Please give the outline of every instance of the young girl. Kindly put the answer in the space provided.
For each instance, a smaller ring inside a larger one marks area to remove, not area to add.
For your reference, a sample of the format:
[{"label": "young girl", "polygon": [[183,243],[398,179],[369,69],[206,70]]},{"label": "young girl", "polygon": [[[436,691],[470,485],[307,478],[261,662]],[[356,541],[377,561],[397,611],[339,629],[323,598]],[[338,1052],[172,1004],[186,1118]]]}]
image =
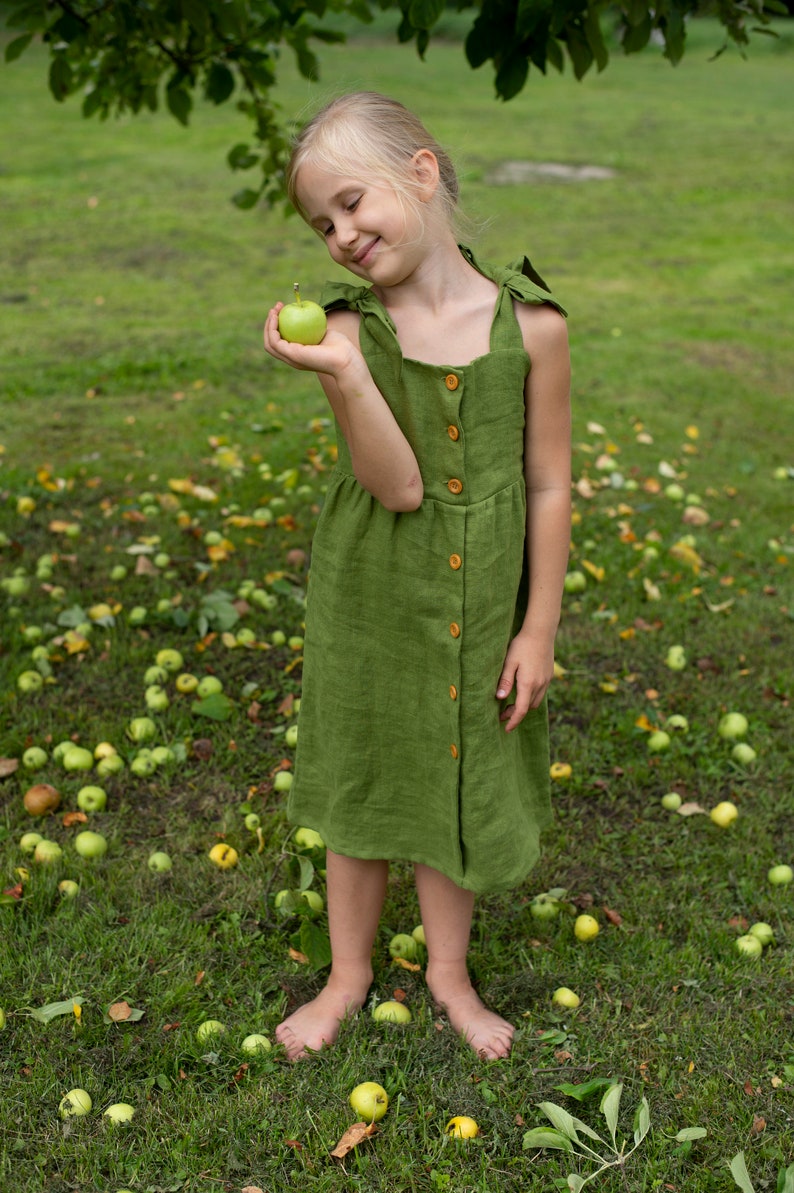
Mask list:
[{"label": "young girl", "polygon": [[263,337],[267,352],[295,368],[316,372],[338,423],[338,459],[313,542],[298,753],[288,811],[291,821],[317,829],[327,846],[327,891],[332,963],[326,988],[282,1023],[275,1034],[293,1060],[334,1041],[343,1018],[363,1006],[373,977],[371,956],[386,887],[389,858],[412,862],[428,953],[426,985],[451,1024],[483,1059],[507,1056],[514,1027],[482,1004],[467,974],[467,953],[475,894],[514,887],[537,861],[539,834],[550,818],[546,692],[553,675],[553,655],[570,535],[569,357],[563,312],[526,260],[519,267],[493,268],[457,243],[453,226],[459,187],[450,160],[417,118],[397,102],[373,93],[354,93],[329,104],[302,130],[287,173],[290,198],[330,252],[361,284],[330,284],[324,296],[329,330],[316,347],[286,342],[278,333],[279,302],[268,314]]}]

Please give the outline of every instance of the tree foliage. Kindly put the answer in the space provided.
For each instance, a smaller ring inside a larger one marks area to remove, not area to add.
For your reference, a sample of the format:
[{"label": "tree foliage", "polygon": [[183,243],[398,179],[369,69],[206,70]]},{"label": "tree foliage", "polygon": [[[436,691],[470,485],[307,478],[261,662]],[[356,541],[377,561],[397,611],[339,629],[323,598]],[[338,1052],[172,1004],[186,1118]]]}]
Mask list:
[{"label": "tree foliage", "polygon": [[[58,102],[81,92],[84,117],[156,110],[162,101],[181,124],[188,124],[196,94],[218,105],[233,100],[252,130],[250,141],[235,144],[228,153],[229,166],[236,171],[254,170],[257,184],[240,190],[233,198],[239,207],[251,208],[261,200],[271,204],[282,195],[282,176],[290,138],[273,97],[279,53],[284,46],[293,53],[302,76],[315,79],[320,67],[312,44],[344,41],[338,26],[340,16],[370,23],[376,11],[395,10],[398,41],[414,44],[423,58],[447,0],[233,0],[15,0],[10,6],[5,61],[11,64],[39,37],[49,50],[49,89]],[[492,62],[497,97],[508,101],[523,89],[532,67],[545,75],[549,66],[562,72],[567,58],[577,80],[593,67],[604,70],[610,55],[601,29],[606,14],[615,23],[617,38],[625,53],[641,51],[656,33],[671,64],[679,61],[685,51],[686,19],[707,10],[714,12],[725,30],[724,49],[731,41],[743,49],[752,31],[767,32],[771,12],[787,12],[780,0],[659,0],[654,4],[636,0],[480,0],[475,5],[459,0],[459,11],[472,12],[472,22],[463,42],[466,58],[473,69]]]}]

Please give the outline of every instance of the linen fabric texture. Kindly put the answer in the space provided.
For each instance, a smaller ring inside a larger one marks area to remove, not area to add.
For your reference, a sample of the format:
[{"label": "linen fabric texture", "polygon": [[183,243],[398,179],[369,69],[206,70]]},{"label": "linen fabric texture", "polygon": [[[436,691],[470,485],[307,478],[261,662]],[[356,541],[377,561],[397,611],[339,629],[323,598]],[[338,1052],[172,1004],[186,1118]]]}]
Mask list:
[{"label": "linen fabric texture", "polygon": [[402,357],[391,317],[368,287],[329,282],[321,298],[325,309],[346,308],[360,312],[360,346],[374,380],[417,456],[424,486],[424,499],[418,511],[391,513],[355,480],[346,441],[337,427],[338,457],[313,539],[305,628],[303,684],[294,780],[287,803],[289,820],[317,830],[332,851],[357,858],[415,861],[433,867],[464,888],[481,893],[513,888],[523,881],[538,859],[540,834],[550,820],[548,721],[546,700],[508,734],[498,718],[504,705],[494,695],[510,640],[521,625],[527,604],[524,382],[531,367],[512,302],[550,303],[565,313],[526,260],[504,269],[477,262],[470,249],[460,246],[471,265],[498,285],[488,353],[462,367],[433,365]]}]

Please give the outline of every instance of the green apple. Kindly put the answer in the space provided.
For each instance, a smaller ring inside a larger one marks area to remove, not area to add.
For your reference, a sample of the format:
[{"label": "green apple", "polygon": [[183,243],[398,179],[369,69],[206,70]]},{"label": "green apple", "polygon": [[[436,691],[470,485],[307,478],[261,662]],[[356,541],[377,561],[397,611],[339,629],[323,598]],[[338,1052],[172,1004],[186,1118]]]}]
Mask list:
[{"label": "green apple", "polygon": [[665,660],[665,664],[669,669],[677,671],[685,668],[687,660],[683,645],[673,645],[668,650]]},{"label": "green apple", "polygon": [[325,336],[327,325],[326,315],[322,307],[311,301],[302,300],[300,296],[299,285],[296,281],[293,286],[296,302],[284,305],[278,315],[278,330],[283,339],[289,342],[310,345],[319,344]]},{"label": "green apple", "polygon": [[169,675],[168,671],[162,666],[156,664],[147,668],[144,674],[143,681],[146,687],[165,684],[167,682]]},{"label": "green apple", "polygon": [[97,786],[89,785],[79,789],[76,799],[77,805],[82,811],[89,812],[103,812],[107,803],[107,795],[103,788]]},{"label": "green apple", "polygon": [[90,770],[94,764],[93,753],[89,750],[72,744],[70,749],[67,750],[63,756],[62,763],[63,768],[68,771],[77,771]]},{"label": "green apple", "polygon": [[117,754],[103,756],[98,762],[96,766],[96,773],[101,779],[117,773],[124,769],[125,765],[124,760]]},{"label": "green apple", "polygon": [[534,897],[530,904],[530,914],[537,920],[542,922],[550,920],[558,916],[560,908],[559,901],[555,898],[547,893],[541,893]]},{"label": "green apple", "polygon": [[160,851],[155,851],[149,856],[147,864],[149,870],[155,873],[169,873],[172,869],[172,859],[166,852]]},{"label": "green apple", "polygon": [[582,592],[586,589],[587,582],[585,574],[580,570],[571,570],[566,575],[564,581],[564,591],[569,594],[574,594]]},{"label": "green apple", "polygon": [[384,1088],[376,1082],[369,1081],[361,1083],[354,1088],[349,1096],[349,1102],[354,1112],[367,1122],[378,1122],[387,1112],[389,1100]]},{"label": "green apple", "polygon": [[199,682],[198,678],[193,674],[184,672],[178,675],[175,681],[175,687],[177,691],[183,694],[189,694],[197,689]]},{"label": "green apple", "polygon": [[226,1033],[226,1026],[221,1022],[214,1019],[210,1019],[201,1023],[196,1031],[196,1037],[200,1044],[204,1044]]},{"label": "green apple", "polygon": [[717,825],[724,828],[727,827],[735,821],[739,814],[738,809],[735,804],[730,801],[721,801],[710,811],[710,819]]},{"label": "green apple", "polygon": [[665,751],[669,748],[671,739],[669,735],[663,730],[657,730],[649,735],[647,742],[647,748],[650,753],[656,753]]},{"label": "green apple", "polygon": [[126,1103],[117,1103],[108,1107],[104,1112],[104,1117],[108,1118],[112,1123],[117,1125],[127,1123],[131,1121],[135,1113],[134,1107]]},{"label": "green apple", "polygon": [[156,665],[163,668],[169,672],[176,672],[181,671],[184,665],[183,656],[177,649],[165,648],[158,651],[155,659]]},{"label": "green apple", "polygon": [[249,831],[254,832],[261,826],[261,817],[256,813],[250,812],[245,815],[244,822],[245,826]]},{"label": "green apple", "polygon": [[312,890],[305,890],[301,892],[301,899],[307,903],[314,915],[320,914],[324,908],[324,902],[321,896],[316,892]]},{"label": "green apple", "polygon": [[290,649],[294,651],[299,651],[303,649],[304,645],[304,638],[299,635],[293,635],[288,638],[287,644]]},{"label": "green apple", "polygon": [[127,616],[128,623],[133,627],[143,625],[148,616],[148,612],[146,608],[142,606],[134,606],[129,612]]},{"label": "green apple", "polygon": [[375,1022],[388,1022],[402,1024],[410,1022],[412,1018],[410,1009],[402,1003],[395,1000],[389,1000],[378,1004],[372,1011],[372,1017]]},{"label": "green apple", "polygon": [[84,830],[77,834],[74,840],[74,847],[79,856],[85,859],[94,859],[104,856],[108,847],[107,841],[103,835],[90,830]]},{"label": "green apple", "polygon": [[65,879],[58,883],[58,889],[62,898],[69,899],[75,898],[79,892],[79,885],[75,880]]},{"label": "green apple", "polygon": [[761,945],[765,947],[774,943],[774,932],[771,926],[765,922],[755,922],[749,929],[749,933],[761,941]]},{"label": "green apple", "polygon": [[731,751],[731,756],[737,763],[743,766],[751,765],[757,758],[757,752],[747,742],[737,742],[733,747]]},{"label": "green apple", "polygon": [[574,929],[574,933],[577,939],[582,942],[588,942],[596,937],[599,932],[599,925],[597,920],[592,915],[586,914],[581,914],[575,919]]},{"label": "green apple", "polygon": [[773,885],[789,885],[794,879],[794,870],[789,864],[777,864],[769,869],[767,876],[769,882]]},{"label": "green apple", "polygon": [[273,787],[274,791],[284,793],[289,791],[293,782],[293,775],[290,771],[282,769],[277,772],[273,780]]},{"label": "green apple", "polygon": [[277,606],[277,597],[273,594],[268,592],[264,589],[256,587],[252,592],[250,598],[252,603],[265,610],[271,611]]},{"label": "green apple", "polygon": [[293,839],[296,846],[301,849],[311,850],[317,848],[321,849],[324,848],[324,843],[322,838],[319,833],[312,829],[304,827],[299,827],[295,832]]},{"label": "green apple", "polygon": [[287,640],[286,635],[282,630],[275,630],[271,635],[270,641],[273,646],[278,647],[285,645]]},{"label": "green apple", "polygon": [[102,742],[98,743],[93,752],[94,757],[97,761],[110,756],[117,755],[116,747],[106,740]]},{"label": "green apple", "polygon": [[5,1011],[0,1007],[0,1030],[2,1030],[6,1027],[7,1017]]},{"label": "green apple", "polygon": [[413,929],[411,934],[419,946],[426,947],[426,938],[423,924],[420,923]]},{"label": "green apple", "polygon": [[156,725],[151,718],[145,716],[141,716],[132,719],[129,724],[127,731],[128,735],[132,741],[139,744],[152,739],[156,735],[157,731]]},{"label": "green apple", "polygon": [[173,750],[167,746],[156,746],[151,751],[151,758],[156,766],[162,766],[172,764],[175,760],[175,756]]},{"label": "green apple", "polygon": [[737,938],[735,942],[735,946],[738,951],[746,956],[754,958],[761,956],[763,949],[762,941],[754,934],[748,933]]},{"label": "green apple", "polygon": [[48,758],[46,751],[40,747],[34,746],[25,750],[22,756],[22,764],[28,770],[33,771],[37,771],[41,769],[46,765]]},{"label": "green apple", "polygon": [[413,936],[403,933],[395,935],[391,940],[388,947],[390,953],[393,958],[401,958],[410,961],[414,961],[417,955],[417,943]]},{"label": "green apple", "polygon": [[290,724],[287,729],[284,736],[285,744],[290,748],[294,748],[297,746],[298,738],[298,724]]},{"label": "green apple", "polygon": [[36,844],[33,856],[35,861],[40,864],[48,865],[53,864],[59,861],[63,854],[61,847],[58,843],[45,839],[43,839]]},{"label": "green apple", "polygon": [[572,989],[565,987],[559,987],[554,992],[552,996],[552,1002],[556,1005],[566,1009],[574,1009],[578,1007],[581,1001],[578,995]]},{"label": "green apple", "polygon": [[59,1112],[62,1118],[82,1116],[89,1114],[92,1108],[92,1100],[90,1096],[84,1089],[77,1088],[69,1091],[61,1100],[59,1104]]},{"label": "green apple", "polygon": [[19,675],[17,681],[17,686],[20,692],[24,694],[31,694],[40,691],[44,683],[44,679],[40,672],[31,670],[26,670]]},{"label": "green apple", "polygon": [[223,692],[223,682],[215,676],[209,675],[202,678],[195,689],[197,695],[201,700],[211,695]]},{"label": "green apple", "polygon": [[673,714],[667,718],[665,725],[665,729],[684,733],[688,732],[689,726],[687,718],[680,714]]},{"label": "green apple", "polygon": [[243,1052],[252,1055],[265,1052],[270,1051],[272,1046],[270,1041],[265,1035],[254,1033],[244,1038],[240,1046]]},{"label": "green apple", "polygon": [[718,732],[720,736],[727,740],[735,740],[745,736],[749,727],[747,719],[743,714],[735,712],[728,712],[721,719],[718,726]]},{"label": "green apple", "polygon": [[23,852],[27,854],[33,854],[38,843],[44,839],[41,834],[34,832],[27,832],[20,838],[19,845]]},{"label": "green apple", "polygon": [[672,811],[677,811],[681,806],[682,802],[682,798],[678,792],[671,791],[661,797],[661,803],[665,810]]},{"label": "green apple", "polygon": [[115,582],[119,582],[125,579],[127,575],[127,567],[121,564],[114,565],[109,574],[111,581]]},{"label": "green apple", "polygon": [[157,765],[151,750],[140,750],[132,760],[130,764],[130,769],[136,777],[148,777],[153,774],[156,769]]}]

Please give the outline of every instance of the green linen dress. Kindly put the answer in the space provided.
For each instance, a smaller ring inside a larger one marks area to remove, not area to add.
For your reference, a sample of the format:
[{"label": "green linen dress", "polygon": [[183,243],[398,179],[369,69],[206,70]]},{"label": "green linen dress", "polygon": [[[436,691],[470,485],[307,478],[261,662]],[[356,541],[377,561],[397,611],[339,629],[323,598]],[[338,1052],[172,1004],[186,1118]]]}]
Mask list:
[{"label": "green linen dress", "polygon": [[480,893],[512,888],[523,880],[538,858],[540,833],[550,819],[548,721],[545,701],[508,734],[499,720],[502,704],[494,697],[508,645],[523,619],[527,597],[525,537],[524,385],[530,366],[512,301],[559,306],[527,261],[502,269],[480,263],[461,245],[470,264],[499,285],[488,353],[463,367],[434,365],[403,358],[390,316],[368,287],[330,282],[322,296],[325,309],[346,308],[360,312],[360,347],[375,381],[417,456],[424,485],[423,505],[415,512],[390,512],[354,479],[347,443],[337,428],[338,458],[313,540],[306,615],[303,684],[294,782],[287,805],[290,821],[316,829],[333,852],[365,859],[401,859],[433,866],[460,886]]}]

